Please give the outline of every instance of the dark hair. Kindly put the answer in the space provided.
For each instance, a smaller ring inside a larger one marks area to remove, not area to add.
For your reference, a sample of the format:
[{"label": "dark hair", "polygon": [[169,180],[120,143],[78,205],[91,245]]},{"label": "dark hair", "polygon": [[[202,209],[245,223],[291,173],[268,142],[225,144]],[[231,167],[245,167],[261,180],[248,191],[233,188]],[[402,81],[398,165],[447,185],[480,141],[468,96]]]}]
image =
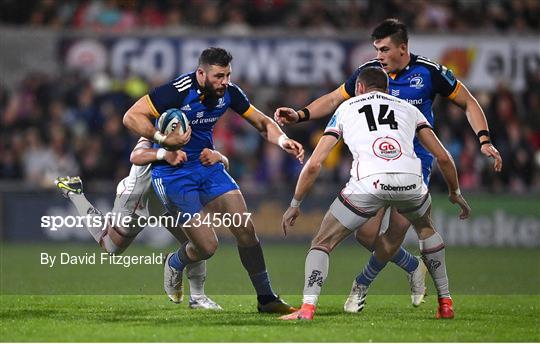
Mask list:
[{"label": "dark hair", "polygon": [[226,50],[221,48],[215,47],[211,47],[204,50],[201,54],[198,62],[199,66],[204,65],[215,65],[225,67],[229,65],[233,58],[231,54]]},{"label": "dark hair", "polygon": [[375,27],[371,35],[373,41],[390,37],[393,42],[398,45],[402,43],[408,44],[408,33],[407,26],[401,22],[397,19],[393,18],[386,19]]},{"label": "dark hair", "polygon": [[386,91],[388,88],[388,76],[382,68],[378,67],[368,67],[361,70],[356,80],[356,84],[361,83],[368,89],[378,89]]}]

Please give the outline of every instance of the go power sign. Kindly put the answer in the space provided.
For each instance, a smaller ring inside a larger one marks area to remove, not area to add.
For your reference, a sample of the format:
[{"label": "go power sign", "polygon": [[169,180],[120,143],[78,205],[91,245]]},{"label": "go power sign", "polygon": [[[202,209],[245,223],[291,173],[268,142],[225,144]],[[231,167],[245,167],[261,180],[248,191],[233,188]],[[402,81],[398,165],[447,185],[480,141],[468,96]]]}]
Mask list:
[{"label": "go power sign", "polygon": [[[274,38],[247,39],[243,38],[193,38],[148,36],[110,37],[105,36],[100,38],[70,37],[61,38],[59,46],[59,63],[68,68],[79,69],[89,73],[106,72],[118,78],[134,73],[150,80],[164,81],[194,69],[200,52],[208,46],[219,46],[229,50],[234,55],[233,66],[234,80],[241,80],[260,85],[340,85],[357,66],[374,57],[375,52],[368,38],[356,39]],[[517,37],[501,37],[486,39],[482,36],[447,36],[443,37],[413,36],[410,43],[412,52],[441,63],[452,69],[455,75],[473,89],[493,89],[502,82],[517,90],[523,90],[526,86],[526,75],[540,71],[540,45],[537,38]]]},{"label": "go power sign", "polygon": [[119,38],[117,39],[84,39],[64,41],[62,51],[65,66],[83,70],[91,73],[106,71],[117,77],[121,77],[129,73],[135,73],[151,80],[169,80],[178,75],[196,69],[199,54],[208,46],[218,46],[229,50],[233,56],[233,75],[235,80],[245,80],[253,83],[274,85],[279,84],[299,85],[332,83],[339,84],[345,79],[348,45],[337,42],[321,40],[286,40],[264,39],[251,40],[180,39],[148,38]]}]

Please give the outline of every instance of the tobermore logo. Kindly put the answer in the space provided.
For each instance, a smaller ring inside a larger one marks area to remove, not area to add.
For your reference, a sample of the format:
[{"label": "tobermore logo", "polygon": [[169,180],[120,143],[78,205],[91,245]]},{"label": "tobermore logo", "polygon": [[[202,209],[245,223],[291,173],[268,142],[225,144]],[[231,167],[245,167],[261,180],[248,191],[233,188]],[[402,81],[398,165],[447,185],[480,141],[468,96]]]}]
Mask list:
[{"label": "tobermore logo", "polygon": [[[404,186],[395,186],[387,184],[380,183],[380,189],[386,191],[407,191],[411,190],[416,189],[417,185],[416,184],[412,184]],[[373,183],[375,188],[377,188],[377,184]]]},{"label": "tobermore logo", "polygon": [[387,136],[388,137],[381,137],[375,140],[372,147],[373,151],[376,156],[380,158],[388,161],[398,159],[402,154],[400,145],[398,141],[392,138]]}]

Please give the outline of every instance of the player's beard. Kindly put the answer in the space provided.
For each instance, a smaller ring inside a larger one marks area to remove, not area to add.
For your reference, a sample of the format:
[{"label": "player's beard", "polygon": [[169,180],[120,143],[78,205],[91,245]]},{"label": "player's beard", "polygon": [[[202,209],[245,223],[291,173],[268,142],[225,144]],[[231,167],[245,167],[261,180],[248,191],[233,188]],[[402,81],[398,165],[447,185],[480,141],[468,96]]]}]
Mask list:
[{"label": "player's beard", "polygon": [[205,84],[203,88],[203,92],[208,99],[215,99],[223,97],[224,93],[225,93],[226,87],[219,93],[217,91],[209,82],[205,80]]}]

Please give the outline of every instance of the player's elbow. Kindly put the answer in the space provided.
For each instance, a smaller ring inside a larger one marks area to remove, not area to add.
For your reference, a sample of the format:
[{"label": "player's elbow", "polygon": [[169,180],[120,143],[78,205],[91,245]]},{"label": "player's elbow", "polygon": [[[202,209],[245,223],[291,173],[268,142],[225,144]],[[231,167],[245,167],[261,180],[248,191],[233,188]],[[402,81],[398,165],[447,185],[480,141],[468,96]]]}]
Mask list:
[{"label": "player's elbow", "polygon": [[437,160],[438,163],[441,164],[446,165],[452,162],[453,161],[451,156],[447,150],[444,150],[435,156]]},{"label": "player's elbow", "polygon": [[123,124],[126,128],[131,129],[132,129],[134,120],[133,118],[134,116],[132,112],[128,110],[124,115],[123,118]]},{"label": "player's elbow", "polygon": [[130,157],[130,163],[136,165],[144,165],[146,164],[142,161],[142,157],[140,153],[140,150],[135,150],[131,152]]},{"label": "player's elbow", "polygon": [[310,159],[306,165],[306,172],[309,174],[318,174],[320,170],[322,167],[322,163],[319,161]]}]

